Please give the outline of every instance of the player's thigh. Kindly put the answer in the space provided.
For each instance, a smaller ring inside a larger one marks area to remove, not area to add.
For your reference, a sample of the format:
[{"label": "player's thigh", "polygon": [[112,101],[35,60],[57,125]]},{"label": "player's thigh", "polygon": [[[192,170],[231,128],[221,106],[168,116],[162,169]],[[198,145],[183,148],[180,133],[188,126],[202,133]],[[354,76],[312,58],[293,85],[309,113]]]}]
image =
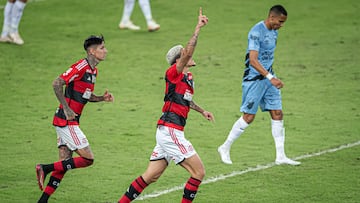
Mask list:
[{"label": "player's thigh", "polygon": [[142,176],[145,182],[149,184],[156,181],[162,174],[164,172],[168,165],[167,161],[164,159],[159,159],[161,160],[150,161],[146,170],[143,174]]},{"label": "player's thigh", "polygon": [[67,125],[69,126],[59,127],[55,127],[57,133],[58,139],[57,137],[58,142],[58,146],[65,145],[72,151],[75,151],[79,149],[82,149],[89,146],[89,143],[86,136],[82,131],[79,126],[75,125]]},{"label": "player's thigh", "polygon": [[259,80],[261,81],[253,81],[243,82],[242,87],[242,92],[243,90],[242,97],[242,104],[240,110],[242,112],[250,114],[256,114],[257,111],[261,100],[263,97],[265,93],[265,85],[263,80]]},{"label": "player's thigh", "polygon": [[282,102],[281,91],[275,87],[274,86],[270,86],[272,87],[267,88],[267,90],[262,100],[261,99],[260,107],[262,111],[275,110],[282,110]]},{"label": "player's thigh", "polygon": [[205,175],[205,168],[203,164],[201,159],[198,154],[196,154],[192,156],[188,158],[187,158],[182,162],[179,164],[183,167],[191,174],[191,176],[197,179],[202,180]]}]

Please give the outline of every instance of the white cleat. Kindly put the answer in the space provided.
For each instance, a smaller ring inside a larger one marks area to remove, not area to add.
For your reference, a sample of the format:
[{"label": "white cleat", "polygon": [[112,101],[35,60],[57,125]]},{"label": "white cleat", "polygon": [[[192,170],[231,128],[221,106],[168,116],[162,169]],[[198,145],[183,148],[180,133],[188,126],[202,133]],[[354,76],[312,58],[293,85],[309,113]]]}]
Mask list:
[{"label": "white cleat", "polygon": [[281,159],[276,159],[275,164],[278,165],[285,164],[292,165],[297,166],[295,165],[300,165],[301,163],[302,162],[295,161],[286,157]]},{"label": "white cleat", "polygon": [[7,35],[5,36],[0,37],[0,42],[5,43],[11,43],[12,41],[12,39]]},{"label": "white cleat", "polygon": [[221,145],[222,146],[218,147],[218,151],[220,155],[222,162],[226,164],[232,164],[232,162],[230,158],[230,154],[229,149],[227,149]]},{"label": "white cleat", "polygon": [[136,30],[140,30],[140,26],[138,26],[132,23],[134,22],[131,21],[127,21],[129,22],[122,22],[119,24],[119,28],[122,29]]},{"label": "white cleat", "polygon": [[153,32],[159,30],[160,29],[160,25],[158,24],[153,20],[151,20],[148,24],[148,30],[149,32]]},{"label": "white cleat", "polygon": [[23,39],[21,38],[18,32],[14,32],[16,33],[10,33],[9,36],[12,40],[11,42],[18,45],[23,45],[24,43]]}]

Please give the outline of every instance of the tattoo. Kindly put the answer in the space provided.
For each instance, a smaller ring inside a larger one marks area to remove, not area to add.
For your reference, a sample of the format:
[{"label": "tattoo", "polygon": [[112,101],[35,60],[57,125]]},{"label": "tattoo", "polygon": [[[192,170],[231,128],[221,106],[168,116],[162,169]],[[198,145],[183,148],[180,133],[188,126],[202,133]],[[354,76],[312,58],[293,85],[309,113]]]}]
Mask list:
[{"label": "tattoo", "polygon": [[190,108],[196,111],[201,113],[205,111],[193,101],[190,101]]},{"label": "tattoo", "polygon": [[197,43],[198,35],[197,33],[194,33],[192,37],[188,43],[189,46],[191,46],[195,47]]},{"label": "tattoo", "polygon": [[63,94],[63,85],[65,85],[66,84],[64,80],[58,77],[58,78],[54,80],[53,84],[53,88],[56,96],[61,104],[66,107],[67,105],[65,98]]},{"label": "tattoo", "polygon": [[89,100],[91,102],[99,102],[104,101],[104,97],[102,96],[97,96],[93,94],[92,94]]}]

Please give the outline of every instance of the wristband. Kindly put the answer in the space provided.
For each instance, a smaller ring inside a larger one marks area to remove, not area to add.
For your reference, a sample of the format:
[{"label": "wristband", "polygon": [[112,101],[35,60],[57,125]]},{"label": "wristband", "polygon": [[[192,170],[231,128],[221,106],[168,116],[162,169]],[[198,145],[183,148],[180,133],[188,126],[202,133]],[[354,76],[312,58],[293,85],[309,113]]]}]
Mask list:
[{"label": "wristband", "polygon": [[269,72],[266,76],[267,79],[270,80],[275,77],[270,73]]}]

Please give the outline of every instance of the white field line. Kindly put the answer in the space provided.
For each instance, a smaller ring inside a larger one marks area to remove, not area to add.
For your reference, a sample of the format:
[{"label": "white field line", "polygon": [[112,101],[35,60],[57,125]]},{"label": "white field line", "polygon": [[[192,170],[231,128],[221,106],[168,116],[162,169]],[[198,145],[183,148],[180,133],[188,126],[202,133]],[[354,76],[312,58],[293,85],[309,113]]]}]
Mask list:
[{"label": "white field line", "polygon": [[[276,165],[274,162],[263,165],[259,165],[255,167],[251,167],[241,171],[233,171],[232,173],[228,174],[222,174],[212,177],[206,179],[202,181],[202,184],[207,184],[220,181],[221,180],[225,180],[225,179],[251,172],[267,169],[272,167]],[[360,145],[360,140],[358,141],[353,143],[345,144],[335,148],[329,149],[322,151],[310,154],[307,154],[303,155],[293,158],[295,160],[299,160],[313,157],[320,156],[324,154],[330,153],[349,148],[359,145]],[[184,185],[180,185],[171,188],[160,191],[156,191],[152,193],[139,196],[136,200],[143,200],[156,197],[176,191],[184,189]]]}]

